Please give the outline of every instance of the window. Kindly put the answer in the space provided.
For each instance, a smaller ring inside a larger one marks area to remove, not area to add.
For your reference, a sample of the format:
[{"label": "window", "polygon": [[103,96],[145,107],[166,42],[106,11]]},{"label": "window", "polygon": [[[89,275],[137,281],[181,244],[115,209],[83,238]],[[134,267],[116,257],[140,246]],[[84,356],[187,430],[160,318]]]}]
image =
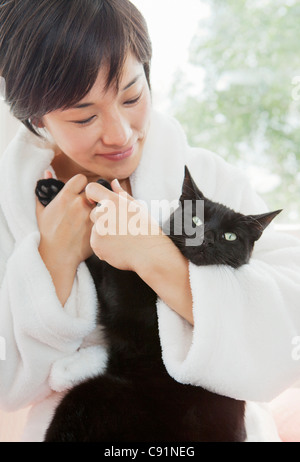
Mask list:
[{"label": "window", "polygon": [[181,0],[161,0],[157,6],[146,0],[133,0],[147,19],[154,50],[152,81],[155,102],[159,102],[160,108],[172,113],[183,125],[191,145],[204,147],[218,153],[232,163],[244,169],[258,192],[272,209],[284,208],[283,212],[275,222],[287,225],[298,233],[300,220],[300,69],[299,53],[300,33],[299,25],[300,3],[294,0],[187,0],[183,5]]}]

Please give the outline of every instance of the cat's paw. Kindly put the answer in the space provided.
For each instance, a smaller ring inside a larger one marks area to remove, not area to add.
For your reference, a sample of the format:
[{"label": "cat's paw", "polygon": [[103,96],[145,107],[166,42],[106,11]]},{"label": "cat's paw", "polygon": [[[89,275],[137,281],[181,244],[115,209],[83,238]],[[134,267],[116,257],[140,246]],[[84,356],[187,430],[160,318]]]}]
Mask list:
[{"label": "cat's paw", "polygon": [[[38,181],[36,186],[35,193],[42,205],[47,206],[51,202],[64,186],[64,184],[62,181],[52,178],[47,179],[43,179]],[[109,182],[103,179],[100,179],[96,182],[110,190],[112,190],[111,186]]]},{"label": "cat's paw", "polygon": [[100,345],[89,346],[89,347],[80,349],[68,357],[62,358],[56,361],[52,366],[49,381],[52,390],[59,392],[69,389],[87,379],[99,374],[104,373],[108,360],[107,351],[104,346]]},{"label": "cat's paw", "polygon": [[48,178],[50,179],[43,179],[38,181],[36,186],[35,193],[42,205],[46,206],[51,202],[64,186],[64,184],[62,181],[52,178]]},{"label": "cat's paw", "polygon": [[98,181],[97,179],[97,183],[103,186],[112,191],[112,188],[110,184],[107,180],[103,179],[99,179]]}]

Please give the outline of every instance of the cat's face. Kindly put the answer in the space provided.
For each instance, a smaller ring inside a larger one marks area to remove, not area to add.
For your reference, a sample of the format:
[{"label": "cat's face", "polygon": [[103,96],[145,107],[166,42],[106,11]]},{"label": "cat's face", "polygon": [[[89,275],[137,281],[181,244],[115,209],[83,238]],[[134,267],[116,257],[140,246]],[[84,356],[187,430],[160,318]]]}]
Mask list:
[{"label": "cat's face", "polygon": [[[263,231],[280,211],[259,215],[248,216],[238,213],[223,205],[212,201],[204,197],[202,193],[195,184],[186,166],[179,208],[172,214],[168,223],[169,236],[187,259],[198,266],[205,265],[225,264],[237,268],[249,261],[255,241],[259,239]],[[195,233],[193,238],[191,230]]]}]

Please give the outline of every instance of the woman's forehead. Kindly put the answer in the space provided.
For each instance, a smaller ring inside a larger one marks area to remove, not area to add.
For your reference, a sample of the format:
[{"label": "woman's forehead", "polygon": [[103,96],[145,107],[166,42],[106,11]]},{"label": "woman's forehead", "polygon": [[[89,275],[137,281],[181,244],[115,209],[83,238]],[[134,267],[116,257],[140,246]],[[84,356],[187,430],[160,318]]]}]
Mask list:
[{"label": "woman's forehead", "polygon": [[145,74],[143,66],[132,54],[129,54],[124,63],[118,84],[118,88],[114,83],[107,89],[107,78],[109,70],[109,66],[103,64],[100,69],[98,75],[94,84],[90,91],[84,96],[85,97],[68,108],[55,110],[51,113],[56,113],[57,115],[73,111],[73,110],[86,108],[95,105],[99,101],[103,102],[108,100],[110,101],[120,94],[125,93],[132,86],[140,80]]},{"label": "woman's forehead", "polygon": [[82,100],[77,103],[79,104],[84,103],[91,99],[92,100],[96,98],[102,97],[102,98],[106,95],[108,91],[112,90],[115,92],[121,92],[125,91],[132,85],[142,76],[144,75],[144,69],[142,64],[130,53],[127,57],[124,63],[118,84],[118,89],[115,84],[111,85],[107,90],[107,78],[109,70],[109,66],[107,64],[103,64],[100,69],[98,75],[94,84],[92,88]]}]

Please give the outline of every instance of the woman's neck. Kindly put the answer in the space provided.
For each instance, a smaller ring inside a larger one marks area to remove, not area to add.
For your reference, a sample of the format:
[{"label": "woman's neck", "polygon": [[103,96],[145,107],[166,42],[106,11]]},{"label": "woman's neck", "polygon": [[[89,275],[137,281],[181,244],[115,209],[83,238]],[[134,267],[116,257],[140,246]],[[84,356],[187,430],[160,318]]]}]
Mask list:
[{"label": "woman's neck", "polygon": [[[55,149],[55,155],[51,164],[54,170],[56,175],[59,180],[65,183],[70,180],[74,176],[80,173],[86,176],[89,182],[95,182],[99,179],[99,175],[93,173],[89,171],[86,171],[73,161],[67,156],[63,153],[57,149]],[[128,194],[132,195],[132,192],[129,178],[124,179],[118,179],[121,186]]]}]

